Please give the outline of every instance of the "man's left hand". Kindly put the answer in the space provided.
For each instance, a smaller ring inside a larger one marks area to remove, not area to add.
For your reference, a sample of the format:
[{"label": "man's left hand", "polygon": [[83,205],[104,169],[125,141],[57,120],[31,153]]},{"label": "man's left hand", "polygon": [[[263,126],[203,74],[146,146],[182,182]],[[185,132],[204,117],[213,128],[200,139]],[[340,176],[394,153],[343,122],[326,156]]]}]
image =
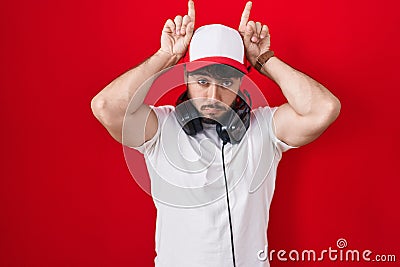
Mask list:
[{"label": "man's left hand", "polygon": [[270,36],[268,26],[259,22],[249,21],[250,13],[252,6],[252,2],[247,2],[243,12],[238,30],[240,33],[243,39],[246,51],[246,55],[247,59],[252,65],[254,67],[257,59],[260,55],[270,50]]}]

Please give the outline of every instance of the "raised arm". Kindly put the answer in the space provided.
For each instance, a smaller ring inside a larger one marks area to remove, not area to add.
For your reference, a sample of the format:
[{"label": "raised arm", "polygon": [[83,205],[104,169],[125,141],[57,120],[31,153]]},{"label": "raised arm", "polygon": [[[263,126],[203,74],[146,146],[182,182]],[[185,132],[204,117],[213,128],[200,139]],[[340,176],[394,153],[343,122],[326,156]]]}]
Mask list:
[{"label": "raised arm", "polygon": [[[143,63],[121,75],[109,84],[92,99],[91,106],[94,115],[108,131],[113,138],[122,144],[122,129],[124,121],[129,127],[129,131],[128,138],[123,138],[124,145],[131,146],[139,146],[153,137],[157,130],[158,124],[157,118],[155,114],[148,105],[143,103],[149,88],[142,88],[139,93],[138,89],[148,79],[163,70],[176,64],[186,51],[193,33],[195,18],[194,2],[191,0],[188,3],[188,14],[183,17],[179,15],[173,20],[168,19],[165,24],[162,31],[160,49]],[[129,109],[125,118],[128,105]],[[132,102],[129,106],[129,104],[132,98]]]},{"label": "raised arm", "polygon": [[[293,68],[275,56],[273,56],[264,64],[260,70],[261,73],[276,82],[281,89],[288,102],[280,106],[274,114],[273,120],[275,125],[275,133],[277,138],[292,146],[301,146],[311,142],[321,135],[334,120],[338,117],[341,106],[339,100],[326,88],[321,84],[303,73]],[[259,22],[249,21],[251,7],[253,3],[247,2],[240,21],[239,30],[243,38],[244,44],[246,48],[246,57],[255,68],[258,57],[266,52],[270,50],[270,37],[268,27]]]}]

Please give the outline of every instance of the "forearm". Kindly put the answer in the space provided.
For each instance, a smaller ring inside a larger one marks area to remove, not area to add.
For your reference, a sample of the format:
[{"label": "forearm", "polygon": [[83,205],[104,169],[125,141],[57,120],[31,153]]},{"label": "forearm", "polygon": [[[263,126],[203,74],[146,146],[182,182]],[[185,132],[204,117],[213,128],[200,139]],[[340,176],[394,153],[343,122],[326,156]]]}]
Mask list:
[{"label": "forearm", "polygon": [[337,98],[325,87],[310,77],[296,70],[276,57],[271,57],[262,68],[262,73],[277,83],[281,89],[289,104],[294,110],[297,113],[302,116],[311,116],[315,115],[318,116],[335,115],[336,109],[340,109],[340,104]]},{"label": "forearm", "polygon": [[120,118],[124,116],[129,103],[132,98],[132,103],[129,107],[129,112],[133,113],[142,105],[150,86],[142,87],[140,86],[147,80],[155,76],[156,74],[165,69],[176,64],[179,59],[163,51],[158,51],[141,64],[121,75],[109,84],[92,99],[92,109],[97,117],[102,120],[109,120],[113,118]]}]

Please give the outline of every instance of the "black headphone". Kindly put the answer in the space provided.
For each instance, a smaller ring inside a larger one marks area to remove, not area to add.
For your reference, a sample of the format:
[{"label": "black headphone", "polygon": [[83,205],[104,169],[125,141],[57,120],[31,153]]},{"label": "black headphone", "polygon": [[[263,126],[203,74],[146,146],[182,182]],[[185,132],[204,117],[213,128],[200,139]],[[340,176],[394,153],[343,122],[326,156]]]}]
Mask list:
[{"label": "black headphone", "polygon": [[[245,89],[244,92],[248,98],[250,105],[245,101],[243,93],[239,90],[237,95],[230,108],[216,124],[216,130],[218,135],[226,145],[227,141],[233,144],[239,144],[250,125],[251,98],[249,94]],[[191,102],[188,96],[188,90],[186,89],[179,97],[176,102],[176,112],[177,120],[187,135],[193,136],[202,131],[203,130],[202,119],[200,114],[193,104]]]}]

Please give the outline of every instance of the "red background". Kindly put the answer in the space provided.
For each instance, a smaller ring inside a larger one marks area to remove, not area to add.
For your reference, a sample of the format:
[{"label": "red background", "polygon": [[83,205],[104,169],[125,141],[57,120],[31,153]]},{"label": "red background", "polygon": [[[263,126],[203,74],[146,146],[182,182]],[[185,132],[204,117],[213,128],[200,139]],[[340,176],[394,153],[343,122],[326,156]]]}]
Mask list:
[{"label": "red background", "polygon": [[[112,139],[91,113],[90,100],[113,79],[144,60],[158,49],[161,30],[166,19],[186,12],[186,1],[31,1],[8,1],[0,3],[1,48],[0,53],[1,70],[0,89],[2,127],[0,140],[2,149],[0,191],[0,266],[152,266],[154,255],[155,208],[150,197],[140,189],[132,178],[125,163],[121,145]],[[346,238],[349,249],[370,250],[377,254],[395,254],[400,262],[399,167],[399,73],[400,21],[396,1],[293,1],[260,1],[254,0],[252,18],[269,24],[272,38],[272,48],[281,59],[318,80],[341,99],[342,110],[339,118],[320,139],[302,148],[285,153],[279,168],[268,233],[271,249],[318,249],[336,248],[337,238]],[[245,2],[196,0],[197,26],[212,23],[221,23],[236,28]],[[252,77],[274,106],[284,103],[279,87],[254,72]],[[271,266],[315,266],[311,263],[273,262]],[[356,264],[325,261],[317,266],[360,265]]]}]

